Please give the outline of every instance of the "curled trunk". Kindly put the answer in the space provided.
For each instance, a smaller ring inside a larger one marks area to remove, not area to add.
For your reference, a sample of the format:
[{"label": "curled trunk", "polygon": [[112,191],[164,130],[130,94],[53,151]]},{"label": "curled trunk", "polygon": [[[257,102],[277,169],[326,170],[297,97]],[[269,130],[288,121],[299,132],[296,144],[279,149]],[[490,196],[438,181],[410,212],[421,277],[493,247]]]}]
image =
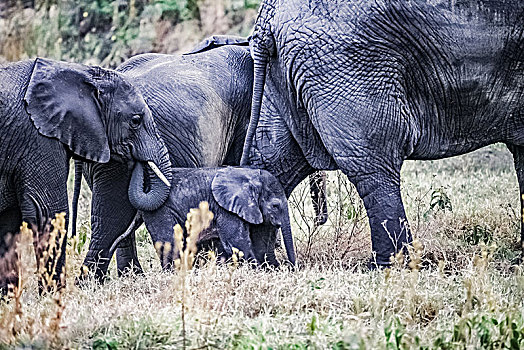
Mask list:
[{"label": "curled trunk", "polygon": [[169,181],[171,181],[172,173],[167,155],[161,158],[160,164],[155,163],[159,170],[169,182],[165,183],[161,177],[157,176],[150,166],[145,162],[138,161],[133,170],[128,190],[128,194],[130,202],[136,209],[144,211],[152,211],[157,209],[164,203],[168,196],[170,191]]}]

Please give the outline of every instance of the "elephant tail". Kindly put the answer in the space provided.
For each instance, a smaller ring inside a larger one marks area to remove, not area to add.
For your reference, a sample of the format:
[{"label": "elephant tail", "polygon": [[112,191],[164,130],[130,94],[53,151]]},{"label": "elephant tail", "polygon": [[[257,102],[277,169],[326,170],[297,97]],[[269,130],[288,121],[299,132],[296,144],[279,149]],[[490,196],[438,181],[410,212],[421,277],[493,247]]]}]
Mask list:
[{"label": "elephant tail", "polygon": [[294,266],[296,262],[296,259],[292,234],[289,213],[289,209],[287,203],[284,207],[285,212],[284,215],[284,220],[281,227],[282,235],[283,240],[289,262]]},{"label": "elephant tail", "polygon": [[76,236],[77,223],[78,205],[80,195],[82,176],[83,166],[83,162],[79,160],[75,160],[74,171],[74,189],[72,203],[72,212],[71,221],[72,233],[72,237]]},{"label": "elephant tail", "polygon": [[143,222],[140,211],[137,211],[137,212],[133,220],[125,232],[116,239],[112,245],[109,251],[109,259],[111,259],[114,253],[121,241],[125,239],[135,232],[142,223]]},{"label": "elephant tail", "polygon": [[253,140],[260,115],[264,88],[266,77],[267,65],[269,61],[269,53],[257,48],[253,48],[252,54],[254,62],[254,73],[253,90],[251,112],[251,117],[243,149],[240,165],[244,166],[248,165],[249,152],[252,146]]}]

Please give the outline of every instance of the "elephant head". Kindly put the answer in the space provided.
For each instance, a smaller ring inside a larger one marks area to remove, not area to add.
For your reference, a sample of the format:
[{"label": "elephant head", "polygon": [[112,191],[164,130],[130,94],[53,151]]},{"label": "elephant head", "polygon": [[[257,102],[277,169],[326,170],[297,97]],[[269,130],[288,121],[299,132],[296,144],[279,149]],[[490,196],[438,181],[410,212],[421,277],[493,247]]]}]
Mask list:
[{"label": "elephant head", "polygon": [[[171,171],[167,150],[157,131],[149,109],[143,98],[131,84],[119,73],[97,67],[38,58],[35,62],[25,96],[26,110],[39,133],[47,137],[57,139],[75,155],[86,160],[102,163],[108,162],[110,158],[149,164],[152,170],[143,185],[134,189],[149,197],[147,202],[135,202],[137,208],[150,210],[159,207],[165,200],[169,194]],[[135,167],[134,172],[143,171],[143,167]]]},{"label": "elephant head", "polygon": [[[229,167],[219,170],[212,181],[212,190],[213,196],[219,205],[228,211],[237,215],[252,226],[263,225],[274,230],[264,238],[265,242],[253,242],[254,254],[259,263],[263,263],[266,253],[269,261],[274,257],[274,246],[276,235],[276,230],[280,227],[289,227],[289,216],[286,196],[278,180],[265,170],[253,169],[246,169]],[[284,230],[283,237],[289,261],[294,264],[295,256],[291,232]],[[265,246],[264,250],[260,246]]]}]

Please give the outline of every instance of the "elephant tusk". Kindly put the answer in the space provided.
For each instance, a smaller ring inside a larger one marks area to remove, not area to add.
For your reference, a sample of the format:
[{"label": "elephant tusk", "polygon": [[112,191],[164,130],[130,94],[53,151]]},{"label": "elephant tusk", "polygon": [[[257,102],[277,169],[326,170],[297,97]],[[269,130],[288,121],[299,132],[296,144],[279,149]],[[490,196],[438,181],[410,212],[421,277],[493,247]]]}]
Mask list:
[{"label": "elephant tusk", "polygon": [[158,177],[169,187],[171,187],[171,185],[167,178],[164,175],[160,170],[155,163],[151,161],[147,161],[147,163],[149,166]]}]

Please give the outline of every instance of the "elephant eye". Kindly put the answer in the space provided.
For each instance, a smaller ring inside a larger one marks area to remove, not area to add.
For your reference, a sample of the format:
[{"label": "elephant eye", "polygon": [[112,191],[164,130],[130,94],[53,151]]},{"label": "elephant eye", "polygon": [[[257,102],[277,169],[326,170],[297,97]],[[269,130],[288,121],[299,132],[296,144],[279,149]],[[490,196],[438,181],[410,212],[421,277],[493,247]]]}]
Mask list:
[{"label": "elephant eye", "polygon": [[133,115],[131,119],[131,123],[132,127],[137,127],[141,124],[143,117],[140,115]]}]

